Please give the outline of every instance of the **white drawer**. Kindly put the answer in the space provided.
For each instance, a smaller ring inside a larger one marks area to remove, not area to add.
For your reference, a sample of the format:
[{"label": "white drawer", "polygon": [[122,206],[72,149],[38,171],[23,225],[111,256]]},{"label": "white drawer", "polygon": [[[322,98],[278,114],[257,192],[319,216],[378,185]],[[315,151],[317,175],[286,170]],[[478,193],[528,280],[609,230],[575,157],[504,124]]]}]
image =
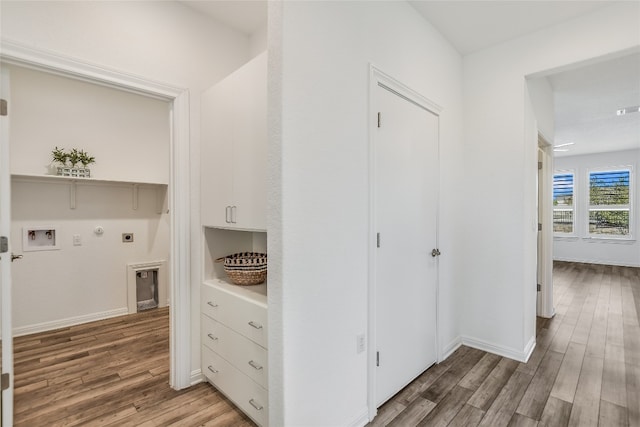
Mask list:
[{"label": "white drawer", "polygon": [[202,315],[201,339],[201,343],[205,345],[223,357],[237,368],[266,389],[268,389],[268,376],[267,372],[268,354],[267,350],[245,337],[230,329],[205,315]]},{"label": "white drawer", "polygon": [[238,295],[228,292],[213,285],[203,284],[201,295],[201,312],[214,319],[253,341],[267,349],[267,308],[255,302]]},{"label": "white drawer", "polygon": [[231,400],[244,412],[258,424],[265,427],[268,423],[268,395],[266,390],[230,364],[222,357],[205,346],[202,346],[202,370],[204,374],[211,383]]}]

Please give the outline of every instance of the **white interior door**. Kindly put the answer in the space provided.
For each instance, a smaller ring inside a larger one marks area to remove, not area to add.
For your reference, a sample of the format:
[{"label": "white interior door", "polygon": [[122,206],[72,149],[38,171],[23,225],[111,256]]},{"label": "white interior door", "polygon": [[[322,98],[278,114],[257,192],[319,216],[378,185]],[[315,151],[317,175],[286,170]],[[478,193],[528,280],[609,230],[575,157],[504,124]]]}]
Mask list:
[{"label": "white interior door", "polygon": [[375,105],[380,113],[379,125],[375,132],[375,227],[380,236],[375,258],[375,342],[377,353],[375,398],[378,407],[430,366],[436,362],[436,308],[437,256],[431,254],[437,247],[438,162],[438,116],[412,100],[391,91],[385,87],[378,85],[375,92]]},{"label": "white interior door", "polygon": [[9,80],[8,70],[1,68],[0,73],[0,96],[2,103],[0,114],[0,236],[6,236],[8,247],[2,248],[0,255],[0,315],[2,340],[1,341],[1,362],[2,382],[0,426],[11,426],[13,419],[13,360],[11,302],[11,249],[8,239],[10,235],[10,201],[10,187],[9,136],[8,122]]}]

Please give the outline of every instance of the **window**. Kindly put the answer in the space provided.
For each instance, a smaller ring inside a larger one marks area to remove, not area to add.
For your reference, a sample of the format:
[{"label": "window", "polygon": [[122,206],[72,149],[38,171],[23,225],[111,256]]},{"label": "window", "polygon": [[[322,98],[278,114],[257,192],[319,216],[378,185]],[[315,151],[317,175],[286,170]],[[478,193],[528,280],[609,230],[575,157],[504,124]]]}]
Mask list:
[{"label": "window", "polygon": [[626,238],[630,237],[630,216],[631,212],[630,205],[630,179],[631,173],[630,169],[621,169],[619,170],[593,171],[589,173],[589,184],[588,233],[590,237],[609,237]]},{"label": "window", "polygon": [[573,234],[575,227],[574,188],[574,176],[573,172],[559,172],[554,174],[553,185],[553,229],[554,233],[565,234]]}]

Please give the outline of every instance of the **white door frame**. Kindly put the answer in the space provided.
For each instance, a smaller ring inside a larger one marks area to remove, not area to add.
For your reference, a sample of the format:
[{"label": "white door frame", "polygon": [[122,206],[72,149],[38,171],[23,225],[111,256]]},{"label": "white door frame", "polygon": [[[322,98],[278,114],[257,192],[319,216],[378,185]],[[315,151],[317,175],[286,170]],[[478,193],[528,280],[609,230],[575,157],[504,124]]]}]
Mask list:
[{"label": "white door frame", "polygon": [[[376,224],[375,209],[376,205],[375,188],[376,167],[375,132],[377,128],[377,112],[375,102],[375,90],[381,85],[395,92],[400,96],[431,112],[439,118],[443,108],[384,72],[370,63],[369,78],[369,121],[368,125],[369,135],[369,165],[368,169],[369,193],[368,286],[368,359],[368,393],[367,400],[369,420],[373,420],[377,413],[376,394],[376,351],[377,345],[375,341],[376,333],[376,296],[375,292],[376,286]],[[441,354],[439,340],[440,311],[439,306],[439,269],[436,265],[436,352],[437,362],[441,361]],[[440,205],[438,205],[436,216],[436,249],[438,246]],[[439,201],[439,182],[436,189],[437,199]],[[439,142],[440,136],[438,131],[438,160],[439,158]]]},{"label": "white door frame", "polygon": [[175,389],[180,389],[190,386],[191,343],[190,338],[190,239],[190,171],[189,91],[185,89],[168,85],[85,62],[48,51],[36,49],[3,39],[0,49],[0,61],[7,63],[35,69],[112,87],[170,101],[172,105],[170,117],[171,123],[169,196],[168,200],[170,216],[170,278],[169,282],[171,306],[170,313],[170,386]]},{"label": "white door frame", "polygon": [[539,132],[538,137],[538,146],[543,155],[541,174],[544,181],[538,185],[542,190],[542,205],[538,211],[542,213],[542,217],[538,219],[538,223],[542,223],[541,237],[540,241],[541,247],[541,259],[538,260],[540,273],[541,277],[539,278],[541,287],[537,303],[537,316],[548,318],[553,317],[555,313],[553,299],[553,190],[553,147],[543,135]]}]

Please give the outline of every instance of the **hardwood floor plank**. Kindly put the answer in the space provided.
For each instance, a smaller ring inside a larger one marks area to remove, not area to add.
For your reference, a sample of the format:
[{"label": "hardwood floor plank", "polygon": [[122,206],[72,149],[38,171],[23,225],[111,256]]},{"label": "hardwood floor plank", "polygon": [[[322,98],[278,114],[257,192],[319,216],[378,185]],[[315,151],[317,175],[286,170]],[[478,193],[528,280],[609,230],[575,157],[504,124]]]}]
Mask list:
[{"label": "hardwood floor plank", "polygon": [[485,412],[475,407],[468,404],[465,404],[464,406],[453,419],[448,425],[448,427],[474,427],[478,426],[484,416]]},{"label": "hardwood floor plank", "polygon": [[573,401],[586,349],[586,345],[571,342],[564,357],[550,395],[573,404]]},{"label": "hardwood floor plank", "polygon": [[430,401],[421,397],[417,397],[406,409],[397,415],[388,425],[394,427],[402,427],[410,425],[416,425],[423,419],[436,407],[436,403]]},{"label": "hardwood floor plank", "polygon": [[550,396],[545,406],[539,423],[539,427],[564,427],[568,426],[572,408],[572,404],[563,400]]},{"label": "hardwood floor plank", "polygon": [[462,358],[460,361],[452,366],[429,387],[424,392],[421,396],[426,399],[435,403],[440,402],[449,391],[470,371],[472,367],[476,365],[485,353],[476,349],[470,349]]},{"label": "hardwood floor plank", "polygon": [[603,372],[601,395],[601,399],[626,408],[627,404],[627,396],[625,384],[626,378],[626,371],[624,357],[624,348],[618,345],[610,344],[606,344]]},{"label": "hardwood floor plank", "polygon": [[417,424],[418,426],[439,427],[445,427],[451,422],[464,406],[467,401],[473,392],[463,387],[455,386],[442,400],[421,422]]},{"label": "hardwood floor plank", "polygon": [[532,380],[532,376],[522,372],[516,371],[511,377],[487,411],[479,426],[493,427],[496,426],[507,426],[512,419],[515,412],[522,400]]},{"label": "hardwood floor plank", "polygon": [[532,419],[527,417],[520,414],[515,413],[509,423],[507,427],[538,427],[538,421]]},{"label": "hardwood floor plank", "polygon": [[478,388],[499,362],[501,357],[493,354],[487,353],[480,360],[462,379],[459,384],[461,386],[474,391],[478,389]]},{"label": "hardwood floor plank", "polygon": [[631,426],[640,426],[640,366],[630,365],[632,364],[625,364],[626,382],[627,403],[628,419],[628,424]]},{"label": "hardwood floor plank", "polygon": [[382,427],[386,426],[401,412],[407,407],[397,401],[393,400],[392,401],[384,405],[379,409],[377,414],[373,421],[367,424],[368,427]]},{"label": "hardwood floor plank", "polygon": [[561,364],[563,359],[563,354],[549,350],[541,363],[517,409],[517,413],[524,415],[536,420],[540,419],[547,400],[555,382]]},{"label": "hardwood floor plank", "polygon": [[583,368],[581,372],[568,426],[597,426],[599,418],[599,409],[604,359],[596,357],[585,356],[583,363]]},{"label": "hardwood floor plank", "polygon": [[468,401],[469,404],[484,411],[487,411],[504,386],[518,367],[518,362],[509,359],[503,358],[496,366]]},{"label": "hardwood floor plank", "polygon": [[628,422],[627,412],[626,408],[603,400],[602,399],[600,403],[599,420],[599,426],[622,427],[626,427],[629,425]]}]

